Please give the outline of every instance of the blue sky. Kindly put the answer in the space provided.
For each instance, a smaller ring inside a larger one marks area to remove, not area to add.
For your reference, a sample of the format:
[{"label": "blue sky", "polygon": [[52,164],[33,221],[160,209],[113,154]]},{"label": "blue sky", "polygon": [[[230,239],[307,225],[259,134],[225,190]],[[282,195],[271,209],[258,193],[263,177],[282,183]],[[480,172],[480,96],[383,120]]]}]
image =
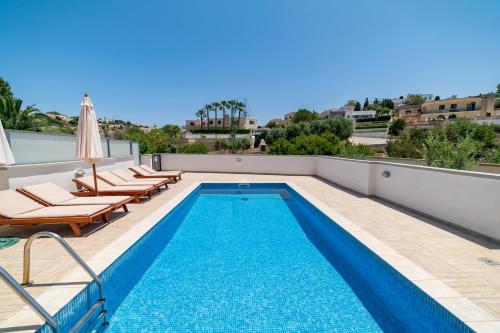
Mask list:
[{"label": "blue sky", "polygon": [[44,111],[54,110],[71,115],[77,115],[82,93],[88,90],[93,100],[98,116],[151,124],[181,123],[192,116],[201,105],[215,100],[238,98],[247,101],[249,111],[263,122],[305,106],[318,111],[342,105],[346,100],[379,97],[394,97],[411,92],[432,93],[445,97],[456,94],[461,96],[493,91],[500,80],[500,0],[446,0],[380,1],[358,0],[343,1],[325,0],[235,0],[139,1],[123,0],[51,1],[1,0],[0,5],[0,75],[10,82],[16,95],[29,104],[35,103]]}]

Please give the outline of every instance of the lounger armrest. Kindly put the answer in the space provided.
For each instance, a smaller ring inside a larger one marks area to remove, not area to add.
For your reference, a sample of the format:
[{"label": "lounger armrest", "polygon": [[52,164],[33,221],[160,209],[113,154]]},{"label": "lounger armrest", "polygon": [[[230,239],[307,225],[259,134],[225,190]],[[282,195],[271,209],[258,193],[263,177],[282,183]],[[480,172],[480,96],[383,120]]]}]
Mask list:
[{"label": "lounger armrest", "polygon": [[80,197],[94,196],[97,194],[93,191],[76,191],[74,192],[70,192],[74,195]]}]

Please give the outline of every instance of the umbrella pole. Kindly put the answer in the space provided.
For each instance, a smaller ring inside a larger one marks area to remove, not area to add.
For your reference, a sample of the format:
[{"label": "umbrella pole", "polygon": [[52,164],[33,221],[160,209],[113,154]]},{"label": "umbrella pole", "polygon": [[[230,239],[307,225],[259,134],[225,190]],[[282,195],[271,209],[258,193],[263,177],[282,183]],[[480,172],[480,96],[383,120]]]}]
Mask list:
[{"label": "umbrella pole", "polygon": [[96,169],[95,163],[92,163],[93,172],[94,182],[94,187],[96,194],[97,197],[99,194],[97,186],[97,182]]}]

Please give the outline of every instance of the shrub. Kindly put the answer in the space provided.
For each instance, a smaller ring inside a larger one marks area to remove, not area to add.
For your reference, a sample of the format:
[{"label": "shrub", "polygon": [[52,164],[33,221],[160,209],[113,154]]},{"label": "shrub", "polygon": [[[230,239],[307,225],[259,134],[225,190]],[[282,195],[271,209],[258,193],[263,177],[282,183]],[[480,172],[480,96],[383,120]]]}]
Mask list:
[{"label": "shrub", "polygon": [[181,153],[182,151],[182,146],[178,144],[172,144],[168,147],[167,152],[168,153]]},{"label": "shrub", "polygon": [[228,148],[228,144],[227,140],[223,139],[216,139],[215,144],[215,150],[220,151],[224,150]]},{"label": "shrub", "polygon": [[290,144],[290,142],[284,138],[280,138],[274,142],[268,149],[268,153],[274,155],[287,155]]},{"label": "shrub", "polygon": [[421,142],[412,139],[410,135],[402,133],[399,137],[392,136],[387,140],[386,153],[391,157],[406,158],[422,159],[421,146]]},{"label": "shrub", "polygon": [[339,152],[338,137],[337,140],[337,144],[332,143],[332,134],[329,135],[322,136],[316,135],[311,135],[307,136],[303,135],[296,137],[292,142],[288,148],[288,154],[295,155],[334,155]]},{"label": "shrub", "polygon": [[352,126],[352,122],[346,119],[342,118],[337,118],[333,119],[323,119],[312,121],[310,124],[310,130],[311,134],[321,135],[326,132],[330,132],[336,136],[341,140],[347,140],[352,134],[353,130]]},{"label": "shrub", "polygon": [[500,164],[500,146],[490,149],[485,152],[483,161],[487,163],[493,163]]},{"label": "shrub", "polygon": [[455,145],[450,142],[446,138],[442,139],[436,136],[432,133],[429,133],[423,144],[423,155],[427,165],[437,167],[464,170],[470,169],[477,165],[475,157],[477,146],[476,142],[469,136],[462,139]]},{"label": "shrub", "polygon": [[194,143],[196,144],[191,144],[184,146],[182,151],[183,153],[198,154],[207,154],[208,152],[208,146],[204,144],[200,143]]},{"label": "shrub", "polygon": [[365,156],[371,156],[375,154],[375,152],[370,146],[363,144],[354,144],[350,142],[346,142],[340,146],[339,156],[347,158],[358,159],[363,159],[367,157]]},{"label": "shrub", "polygon": [[278,128],[274,128],[267,132],[266,135],[265,140],[268,145],[270,145],[275,141],[280,138],[286,138],[286,129],[282,127],[276,127]]},{"label": "shrub", "polygon": [[[291,140],[296,137],[302,134],[302,129],[300,125],[298,124],[292,124],[285,127],[286,138],[287,140]],[[302,123],[300,124],[304,124],[306,123]]]},{"label": "shrub", "polygon": [[404,129],[406,124],[404,119],[396,119],[390,124],[389,129],[389,134],[395,136],[400,135],[400,133],[402,133]]}]

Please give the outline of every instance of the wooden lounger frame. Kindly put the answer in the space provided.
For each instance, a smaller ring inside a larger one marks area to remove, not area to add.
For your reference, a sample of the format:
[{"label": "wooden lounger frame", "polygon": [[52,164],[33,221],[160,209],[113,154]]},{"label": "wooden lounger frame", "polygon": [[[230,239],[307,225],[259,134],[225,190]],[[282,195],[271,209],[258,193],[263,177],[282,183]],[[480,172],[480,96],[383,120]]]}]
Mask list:
[{"label": "wooden lounger frame", "polygon": [[[47,202],[41,198],[22,188],[19,188],[15,190],[41,204],[45,206],[59,206],[57,205],[53,205],[48,202]],[[131,197],[114,204],[102,204],[104,205],[108,205],[113,207],[113,211],[118,209],[123,208],[124,212],[128,212],[128,207],[125,205],[127,204],[134,200],[134,199],[135,198]],[[97,202],[96,205],[98,205]]]},{"label": "wooden lounger frame", "polygon": [[[156,184],[127,184],[115,185],[106,180],[104,177],[97,175],[97,178],[113,186],[147,186],[154,187],[159,193],[161,190],[161,186],[165,186],[168,190],[168,183],[171,182],[167,179],[160,181]],[[119,178],[121,177],[117,176],[115,177],[119,177]],[[124,180],[125,182],[127,181],[125,180]]]},{"label": "wooden lounger frame", "polygon": [[[152,186],[150,189],[144,190],[128,190],[114,191],[98,190],[98,195],[105,195],[114,196],[121,195],[132,196],[135,203],[140,203],[140,198],[145,196],[151,199],[152,193],[156,188]],[[70,192],[74,195],[79,196],[94,196],[97,194],[95,190],[91,187],[82,182],[77,179],[73,179],[74,182],[79,185],[86,189],[86,191],[82,191]]]},{"label": "wooden lounger frame", "polygon": [[62,223],[69,224],[76,237],[81,237],[81,227],[101,219],[106,223],[108,222],[107,214],[115,209],[111,206],[110,207],[103,209],[100,211],[88,216],[77,216],[57,217],[23,218],[8,218],[0,215],[0,225],[17,225],[21,226],[26,225],[53,224],[57,223],[58,224]]}]

